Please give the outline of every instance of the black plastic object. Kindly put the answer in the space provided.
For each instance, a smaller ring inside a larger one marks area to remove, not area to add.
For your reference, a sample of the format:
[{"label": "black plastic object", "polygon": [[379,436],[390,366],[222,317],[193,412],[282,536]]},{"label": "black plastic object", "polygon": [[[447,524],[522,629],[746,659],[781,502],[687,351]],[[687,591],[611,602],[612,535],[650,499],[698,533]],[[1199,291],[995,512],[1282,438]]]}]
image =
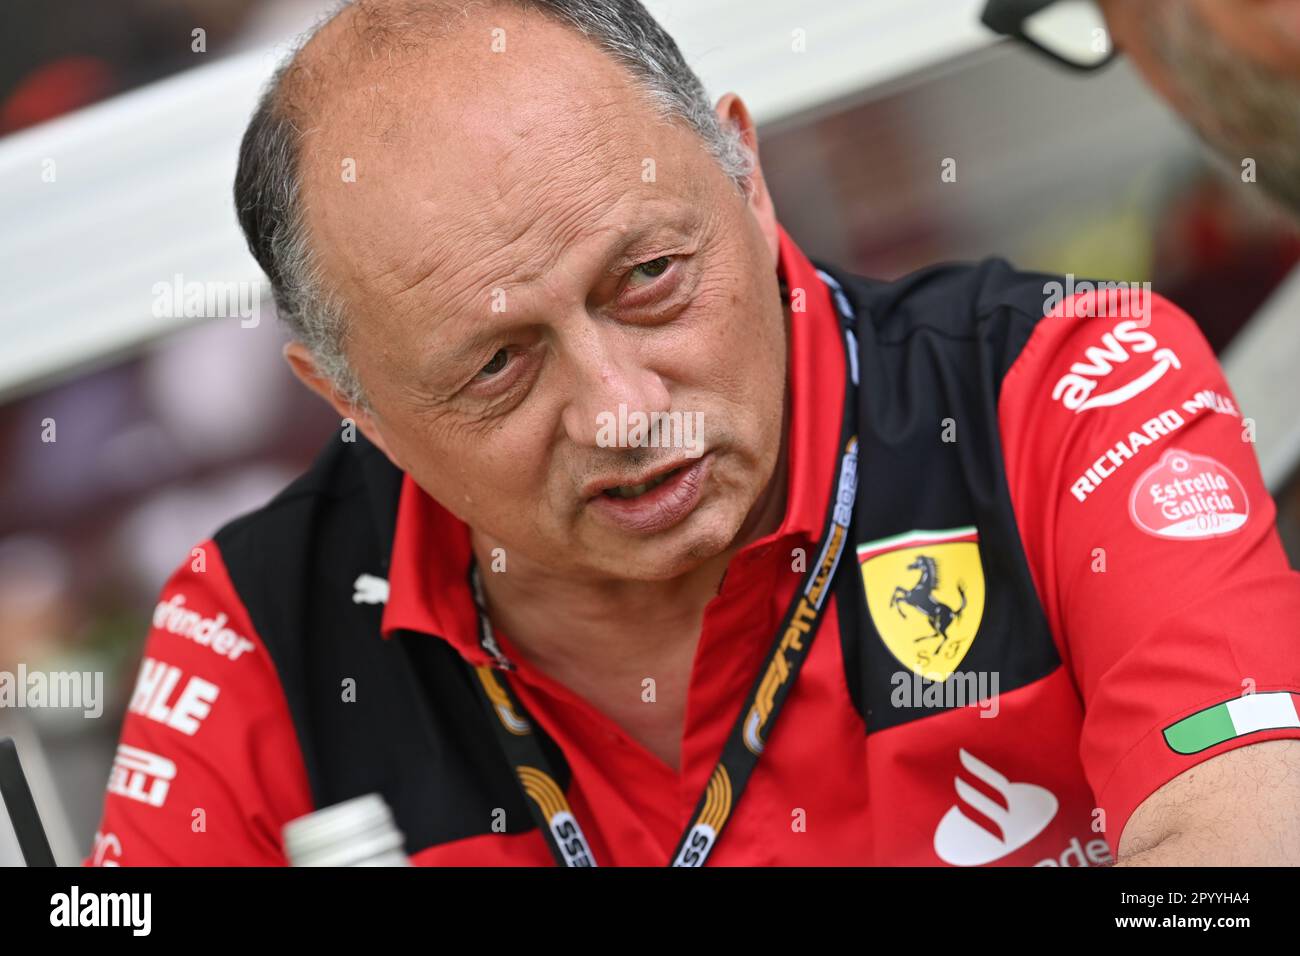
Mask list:
[{"label": "black plastic object", "polygon": [[5,738],[0,741],[0,794],[16,835],[20,850],[28,867],[54,867],[56,863],[29,787],[19,761],[16,745],[12,738]]}]

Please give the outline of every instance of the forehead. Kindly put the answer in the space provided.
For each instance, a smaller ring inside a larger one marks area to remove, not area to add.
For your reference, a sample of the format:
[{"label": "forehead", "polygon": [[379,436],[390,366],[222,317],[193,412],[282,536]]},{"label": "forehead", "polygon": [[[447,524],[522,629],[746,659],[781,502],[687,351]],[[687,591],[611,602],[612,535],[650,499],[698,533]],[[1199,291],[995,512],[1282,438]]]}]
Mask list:
[{"label": "forehead", "polygon": [[[643,226],[645,217],[671,216],[700,202],[700,192],[723,178],[691,132],[681,124],[662,121],[647,96],[622,67],[575,33],[540,17],[509,9],[467,18],[458,30],[420,52],[397,60],[353,60],[318,107],[304,142],[303,179],[308,227],[327,273],[347,299],[383,300],[419,285],[428,290],[443,284],[454,297],[460,285],[544,269],[566,247],[596,232]],[[329,57],[316,56],[314,70],[328,70]]]}]

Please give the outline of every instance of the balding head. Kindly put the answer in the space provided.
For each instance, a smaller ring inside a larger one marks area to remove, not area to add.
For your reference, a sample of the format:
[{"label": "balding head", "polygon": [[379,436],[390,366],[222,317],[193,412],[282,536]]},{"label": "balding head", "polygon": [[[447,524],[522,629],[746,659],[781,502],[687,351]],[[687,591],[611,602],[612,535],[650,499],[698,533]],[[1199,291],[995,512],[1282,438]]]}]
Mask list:
[{"label": "balding head", "polygon": [[[309,33],[273,77],[244,136],[235,186],[236,210],[251,251],[271,281],[278,311],[294,338],[305,344],[342,396],[364,407],[366,397],[344,347],[349,306],[316,253],[307,220],[308,198],[303,187],[313,153],[322,151],[314,135],[346,118],[368,141],[391,142],[414,122],[426,122],[395,99],[395,92],[418,71],[443,85],[444,105],[482,79],[487,85],[481,92],[500,92],[501,78],[521,75],[509,27],[542,17],[568,32],[571,46],[581,41],[621,71],[620,78],[644,96],[641,113],[679,122],[694,133],[728,178],[746,190],[753,161],[734,125],[719,121],[704,90],[673,41],[637,0],[357,0],[342,4]],[[543,63],[537,79],[561,68],[560,63]],[[450,152],[464,136],[452,135],[445,147]],[[342,159],[330,156],[340,164],[332,171],[336,180],[343,176]]]},{"label": "balding head", "polygon": [[[670,579],[723,556],[779,507],[782,482],[774,481],[783,435],[787,322],[777,284],[778,228],[757,161],[753,123],[740,100],[728,94],[713,109],[666,33],[632,0],[545,0],[461,3],[395,0],[351,6],[320,30],[280,75],[246,135],[236,193],[251,245],[275,285],[278,304],[300,341],[285,347],[293,371],[485,542],[561,577]],[[627,412],[701,422],[704,434],[694,448],[608,446],[601,421]],[[633,502],[655,477],[674,473],[678,509]]]}]

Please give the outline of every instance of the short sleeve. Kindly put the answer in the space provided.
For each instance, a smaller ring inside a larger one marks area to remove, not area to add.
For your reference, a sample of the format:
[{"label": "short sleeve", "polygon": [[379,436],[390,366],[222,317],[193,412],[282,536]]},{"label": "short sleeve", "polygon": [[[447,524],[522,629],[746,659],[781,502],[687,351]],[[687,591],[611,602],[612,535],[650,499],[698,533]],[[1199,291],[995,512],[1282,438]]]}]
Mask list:
[{"label": "short sleeve", "polygon": [[1243,416],[1209,347],[1191,319],[1169,301],[1137,293],[1090,292],[1066,299],[1038,324],[1003,381],[998,408],[1008,486],[1027,559],[1059,648],[1080,693],[1085,711],[1078,754],[1105,820],[1105,836],[1116,855],[1124,826],[1137,806],[1164,783],[1195,765],[1232,748],[1273,738],[1300,737],[1297,703],[1300,686],[1300,575],[1291,570],[1275,528],[1275,508],[1258,471],[1251,420]]},{"label": "short sleeve", "polygon": [[277,673],[231,582],[216,544],[209,540],[195,549],[164,587],[154,613],[108,781],[102,820],[86,865],[285,865],[280,832],[284,823],[313,809],[304,765]]}]

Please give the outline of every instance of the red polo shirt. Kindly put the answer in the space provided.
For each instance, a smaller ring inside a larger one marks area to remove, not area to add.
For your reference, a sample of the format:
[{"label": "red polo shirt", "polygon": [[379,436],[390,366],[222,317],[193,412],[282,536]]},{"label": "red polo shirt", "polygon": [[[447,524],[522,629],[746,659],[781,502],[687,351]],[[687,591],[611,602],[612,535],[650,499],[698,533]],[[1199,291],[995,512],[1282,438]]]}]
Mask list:
[{"label": "red polo shirt", "polygon": [[[796,548],[814,562],[836,466],[846,372],[838,322],[828,290],[806,257],[781,230],[779,270],[791,289],[806,290],[806,311],[792,314],[789,375],[790,420],[787,509],[779,529],[742,549],[729,566],[719,594],[707,605],[689,683],[679,771],[671,768],[585,700],[527,662],[498,627],[494,632],[503,652],[518,668],[505,676],[525,707],[563,751],[574,779],[566,794],[600,865],[665,865],[683,834],[802,576],[793,570]],[[840,786],[842,779],[866,780],[864,728],[845,691],[832,606],[754,773],[709,861],[714,865],[859,863],[870,857],[871,829],[861,792]],[[493,663],[479,645],[476,612],[466,581],[471,555],[469,529],[405,477],[390,568],[390,595],[382,621],[385,636],[400,628],[440,635],[472,664]],[[553,857],[539,831],[513,836],[491,834],[425,849],[414,860],[428,865],[553,864]],[[813,839],[798,824],[799,811],[817,822]],[[816,748],[808,745],[808,732],[815,729]]]},{"label": "red polo shirt", "polygon": [[[1300,576],[1288,568],[1242,414],[1196,324],[1169,302],[1153,296],[1138,318],[1121,318],[1083,291],[1051,306],[1043,278],[995,263],[935,268],[890,284],[839,273],[859,315],[859,489],[851,542],[815,641],[707,865],[1094,865],[1111,861],[1132,812],[1164,783],[1228,749],[1300,735]],[[371,449],[335,443],[299,483],[198,546],[163,588],[128,711],[91,862],[133,864],[283,864],[282,825],[323,803],[386,787],[420,865],[555,864],[542,833],[515,820],[500,834],[490,819],[509,780],[498,744],[455,656],[485,666],[467,575],[471,554],[468,529]],[[591,705],[529,664],[499,629],[495,637],[518,670],[499,672],[568,764],[566,798],[600,865],[666,865],[688,824],[806,566],[813,565],[836,466],[846,370],[832,297],[808,260],[782,231],[779,268],[798,305],[791,319],[787,511],[777,531],[738,553],[705,613],[689,683],[679,771],[667,766]],[[1000,682],[974,699],[947,699],[957,681],[928,678],[937,671]],[[364,703],[340,703],[338,679],[365,671]]]}]

